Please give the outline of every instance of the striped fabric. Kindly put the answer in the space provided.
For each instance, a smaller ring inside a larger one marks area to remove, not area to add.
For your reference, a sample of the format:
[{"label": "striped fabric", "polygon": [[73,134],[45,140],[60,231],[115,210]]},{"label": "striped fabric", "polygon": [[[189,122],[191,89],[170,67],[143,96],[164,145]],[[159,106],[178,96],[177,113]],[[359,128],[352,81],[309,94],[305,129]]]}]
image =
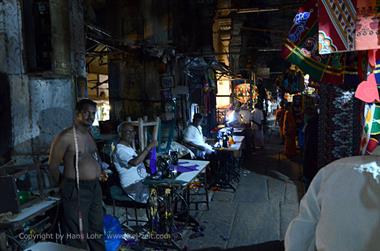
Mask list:
[{"label": "striped fabric", "polygon": [[378,58],[380,57],[376,58],[376,62],[374,71],[375,77],[378,87],[379,89],[380,87],[380,58]]}]

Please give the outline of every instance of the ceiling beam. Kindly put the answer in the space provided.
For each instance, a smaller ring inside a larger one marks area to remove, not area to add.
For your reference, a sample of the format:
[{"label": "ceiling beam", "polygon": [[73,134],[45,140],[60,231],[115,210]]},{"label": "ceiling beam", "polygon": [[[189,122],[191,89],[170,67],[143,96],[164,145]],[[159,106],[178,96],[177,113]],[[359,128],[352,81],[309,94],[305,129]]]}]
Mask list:
[{"label": "ceiling beam", "polygon": [[288,32],[289,31],[280,30],[266,29],[262,28],[250,27],[243,26],[242,25],[241,30],[251,31],[264,32],[272,33],[287,34]]}]

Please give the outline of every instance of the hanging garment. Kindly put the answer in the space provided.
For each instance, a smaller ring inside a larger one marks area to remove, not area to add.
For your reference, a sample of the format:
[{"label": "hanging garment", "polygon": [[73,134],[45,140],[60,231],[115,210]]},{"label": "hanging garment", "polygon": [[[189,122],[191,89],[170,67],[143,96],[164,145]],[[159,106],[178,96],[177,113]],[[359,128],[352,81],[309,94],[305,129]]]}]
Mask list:
[{"label": "hanging garment", "polygon": [[357,69],[357,65],[356,54],[352,55],[345,53],[319,54],[319,46],[318,41],[319,37],[318,30],[318,9],[316,0],[312,0],[307,2],[304,6],[300,8],[293,21],[293,25],[290,30],[282,51],[283,58],[298,66],[302,71],[308,73],[311,79],[320,82],[335,84],[359,84]]},{"label": "hanging garment", "polygon": [[342,52],[362,50],[368,50],[380,48],[379,39],[378,37],[379,19],[377,12],[378,5],[376,0],[347,0],[343,1],[325,0],[320,0],[318,5],[319,21],[319,54],[329,54],[335,52]]},{"label": "hanging garment", "polygon": [[368,52],[368,58],[369,64],[373,69],[374,67],[374,72],[376,81],[379,89],[380,87],[380,50],[373,50]]}]

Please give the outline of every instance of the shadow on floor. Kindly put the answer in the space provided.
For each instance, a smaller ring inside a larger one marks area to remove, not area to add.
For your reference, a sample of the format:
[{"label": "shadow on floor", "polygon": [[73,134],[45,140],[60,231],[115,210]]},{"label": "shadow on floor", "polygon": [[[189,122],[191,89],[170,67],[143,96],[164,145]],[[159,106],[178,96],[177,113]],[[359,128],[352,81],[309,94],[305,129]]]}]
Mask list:
[{"label": "shadow on floor", "polygon": [[243,246],[226,249],[218,248],[219,247],[211,248],[199,249],[195,251],[216,251],[220,250],[237,251],[284,251],[284,242],[282,241],[269,241],[271,242],[267,242],[254,245]]}]

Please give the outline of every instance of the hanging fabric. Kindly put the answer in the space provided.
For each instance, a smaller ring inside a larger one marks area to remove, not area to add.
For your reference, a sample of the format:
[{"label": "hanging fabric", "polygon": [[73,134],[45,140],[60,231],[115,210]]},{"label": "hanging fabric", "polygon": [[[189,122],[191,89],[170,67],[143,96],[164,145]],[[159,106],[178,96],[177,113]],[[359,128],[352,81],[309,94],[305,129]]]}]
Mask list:
[{"label": "hanging fabric", "polygon": [[378,37],[379,33],[379,18],[377,14],[377,10],[380,5],[377,0],[347,0],[343,1],[325,0],[320,0],[318,9],[319,15],[319,54],[327,54],[335,52],[342,52],[362,50],[370,50],[380,48],[380,42]]},{"label": "hanging fabric", "polygon": [[290,30],[288,37],[284,45],[282,53],[283,58],[298,66],[302,71],[309,74],[311,79],[320,82],[335,84],[358,84],[359,82],[357,70],[357,60],[355,60],[356,56],[346,53],[336,53],[323,55],[319,54],[318,33],[318,6],[316,0],[310,0],[302,7],[301,7],[293,20],[293,25]]}]

